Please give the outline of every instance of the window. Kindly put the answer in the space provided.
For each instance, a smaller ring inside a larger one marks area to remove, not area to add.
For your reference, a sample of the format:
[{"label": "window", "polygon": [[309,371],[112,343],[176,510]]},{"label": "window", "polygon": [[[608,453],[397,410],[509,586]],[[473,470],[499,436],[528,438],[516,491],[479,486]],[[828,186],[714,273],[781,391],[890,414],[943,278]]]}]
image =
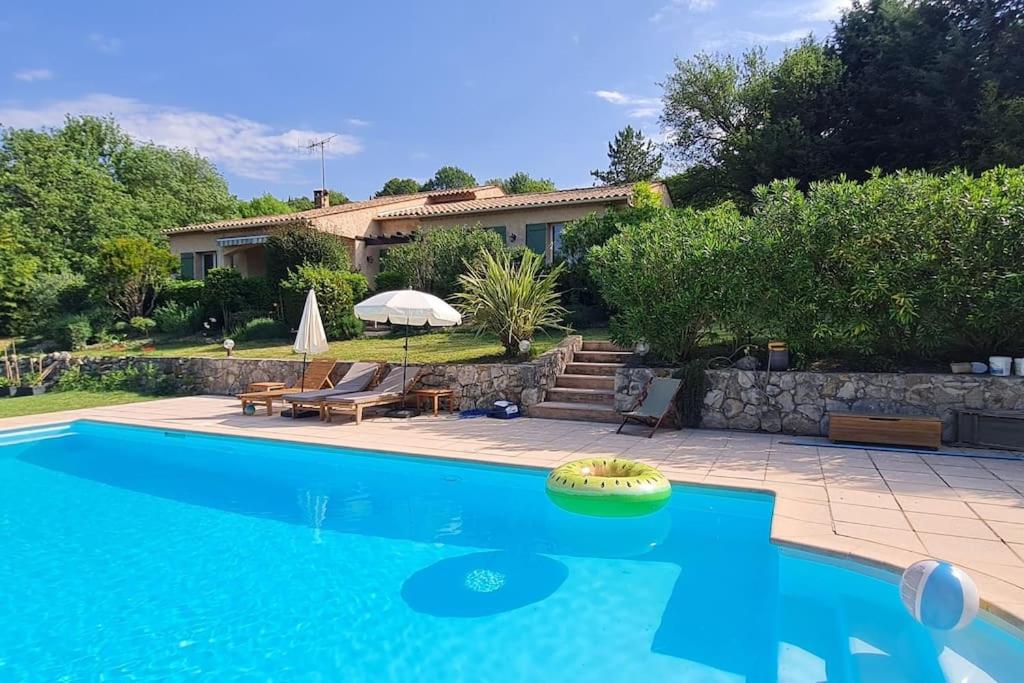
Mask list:
[{"label": "window", "polygon": [[538,224],[526,224],[526,247],[535,252],[542,255],[546,255],[548,238],[548,226],[545,222]]},{"label": "window", "polygon": [[180,274],[180,279],[185,280],[190,280],[195,279],[195,259],[193,253],[182,253],[180,256],[181,261]]},{"label": "window", "polygon": [[503,242],[507,243],[507,231],[506,226],[502,225],[503,226],[491,226],[484,229],[495,232],[502,238]]},{"label": "window", "polygon": [[549,262],[561,252],[562,242],[562,235],[565,225],[564,221],[555,223],[526,224],[526,246],[531,250],[545,257],[545,260]]},{"label": "window", "polygon": [[199,279],[204,279],[209,271],[217,267],[217,252],[213,251],[206,252],[196,252],[195,256],[197,261],[198,271],[195,276]]},{"label": "window", "polygon": [[561,254],[562,248],[562,234],[565,226],[564,222],[550,224],[552,235],[552,256],[555,257]]}]

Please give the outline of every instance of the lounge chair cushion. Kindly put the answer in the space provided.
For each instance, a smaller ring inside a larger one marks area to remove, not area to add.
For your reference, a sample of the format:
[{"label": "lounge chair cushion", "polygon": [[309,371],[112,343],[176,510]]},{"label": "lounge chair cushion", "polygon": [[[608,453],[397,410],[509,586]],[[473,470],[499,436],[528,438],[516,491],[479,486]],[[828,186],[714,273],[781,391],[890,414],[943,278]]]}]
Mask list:
[{"label": "lounge chair cushion", "polygon": [[351,404],[382,400],[392,398],[397,399],[401,397],[403,389],[408,390],[416,381],[421,371],[421,367],[411,366],[405,369],[403,383],[403,368],[399,366],[392,369],[379,385],[372,390],[327,397],[322,400],[332,404]]},{"label": "lounge chair cushion", "polygon": [[296,402],[308,401],[315,402],[333,396],[358,392],[366,388],[376,374],[378,366],[376,363],[358,362],[352,365],[341,380],[336,384],[334,388],[285,394],[283,397],[285,401]]}]

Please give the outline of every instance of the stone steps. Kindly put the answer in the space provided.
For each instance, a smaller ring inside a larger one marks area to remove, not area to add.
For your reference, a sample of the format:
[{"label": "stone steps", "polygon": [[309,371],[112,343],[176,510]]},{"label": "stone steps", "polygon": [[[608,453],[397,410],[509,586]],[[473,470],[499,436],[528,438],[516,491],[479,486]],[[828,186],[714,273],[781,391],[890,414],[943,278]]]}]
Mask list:
[{"label": "stone steps", "polygon": [[546,400],[557,402],[569,402],[580,403],[601,404],[613,406],[614,402],[614,391],[605,389],[569,388],[561,388],[557,387],[547,390]]},{"label": "stone steps", "polygon": [[584,340],[582,347],[582,351],[593,351],[600,352],[604,351],[621,352],[626,352],[628,350],[618,346],[614,342],[602,340],[590,340],[592,341]]},{"label": "stone steps", "polygon": [[614,377],[610,375],[563,374],[556,377],[555,384],[556,388],[604,389],[610,392],[614,392]]},{"label": "stone steps", "polygon": [[576,361],[566,364],[565,374],[614,377],[615,373],[618,368],[623,367],[621,363],[585,363]]},{"label": "stone steps", "polygon": [[634,354],[626,351],[590,351],[583,350],[573,353],[573,363],[604,363],[623,364]]},{"label": "stone steps", "polygon": [[566,402],[557,401],[546,401],[529,407],[528,417],[535,418],[614,423],[621,422],[621,418],[611,405],[600,403]]}]

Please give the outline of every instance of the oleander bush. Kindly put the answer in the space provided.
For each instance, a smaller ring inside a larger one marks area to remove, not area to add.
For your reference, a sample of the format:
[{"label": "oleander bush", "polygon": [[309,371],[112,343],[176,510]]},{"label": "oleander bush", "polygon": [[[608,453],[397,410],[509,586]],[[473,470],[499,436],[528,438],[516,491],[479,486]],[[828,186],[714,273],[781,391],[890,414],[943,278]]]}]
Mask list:
[{"label": "oleander bush", "polygon": [[588,269],[612,315],[613,338],[623,345],[646,339],[655,355],[670,362],[692,357],[711,334],[725,330],[737,337],[781,338],[805,358],[872,357],[894,362],[1023,353],[1024,343],[1024,169],[997,168],[976,177],[958,170],[941,176],[922,172],[876,173],[863,182],[837,181],[814,183],[805,193],[792,181],[778,181],[756,189],[753,214],[747,217],[728,204],[701,211],[682,209],[668,211],[637,224],[626,225],[604,244],[587,250]]}]

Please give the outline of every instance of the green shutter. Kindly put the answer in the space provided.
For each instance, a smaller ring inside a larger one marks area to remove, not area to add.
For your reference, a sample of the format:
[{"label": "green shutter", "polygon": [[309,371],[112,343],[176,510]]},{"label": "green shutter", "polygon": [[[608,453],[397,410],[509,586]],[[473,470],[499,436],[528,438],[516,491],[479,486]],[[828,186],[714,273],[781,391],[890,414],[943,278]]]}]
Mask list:
[{"label": "green shutter", "polygon": [[181,261],[180,278],[184,280],[191,280],[195,278],[194,257],[194,253],[183,253],[180,255]]},{"label": "green shutter", "polygon": [[548,227],[546,223],[540,224],[526,224],[526,246],[531,250],[542,255],[546,253]]},{"label": "green shutter", "polygon": [[491,226],[486,228],[487,230],[492,231],[498,234],[502,238],[503,242],[507,242],[507,233],[506,226],[502,225],[503,226]]}]

